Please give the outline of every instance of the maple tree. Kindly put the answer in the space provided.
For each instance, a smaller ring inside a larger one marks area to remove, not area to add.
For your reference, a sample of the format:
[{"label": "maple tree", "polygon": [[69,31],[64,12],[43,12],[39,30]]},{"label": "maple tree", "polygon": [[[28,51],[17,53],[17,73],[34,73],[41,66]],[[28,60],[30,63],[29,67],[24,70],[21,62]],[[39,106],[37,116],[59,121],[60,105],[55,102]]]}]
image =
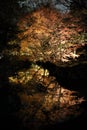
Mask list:
[{"label": "maple tree", "polygon": [[[80,37],[84,34],[79,34],[84,31],[80,24],[77,25],[78,22],[80,22],[80,18],[74,18],[69,14],[64,15],[59,13],[54,9],[41,7],[41,8],[36,11],[31,13],[32,14],[26,14],[24,18],[22,17],[18,23],[19,30],[21,30],[21,33],[18,34],[18,38],[21,39],[20,46],[20,54],[25,55],[29,54],[28,55],[28,58],[33,61],[41,60],[48,61],[57,62],[58,60],[67,61],[67,56],[70,57],[74,58],[75,57],[73,56],[78,57],[78,55],[74,54],[74,50],[70,49],[71,47],[76,46],[77,46],[78,49],[78,43],[83,45],[84,39],[82,41]],[[70,56],[69,54],[70,52]]]},{"label": "maple tree", "polygon": [[[5,97],[6,101],[7,101],[5,106],[9,107],[8,113],[12,109],[11,115],[16,115],[22,122],[23,126],[29,128],[33,129],[34,127],[38,129],[39,126],[43,124],[48,125],[55,124],[55,122],[62,122],[71,118],[69,117],[76,117],[80,115],[80,104],[85,102],[85,98],[80,96],[78,92],[68,90],[68,88],[73,90],[75,89],[79,90],[82,94],[87,95],[85,91],[84,83],[86,83],[86,79],[87,75],[86,69],[86,64],[80,64],[80,55],[85,57],[86,60],[87,58],[85,50],[87,40],[86,36],[87,36],[84,22],[82,22],[82,14],[86,14],[86,10],[81,12],[81,14],[76,12],[73,15],[73,11],[61,14],[57,9],[53,8],[52,4],[52,0],[37,0],[26,0],[26,2],[30,2],[29,6],[35,10],[27,10],[24,8],[28,5],[24,5],[22,0],[23,11],[23,15],[18,19],[17,24],[17,28],[16,37],[12,37],[11,40],[9,36],[11,32],[8,32],[7,48],[3,49],[1,60],[0,72],[0,82],[2,86],[0,93],[2,94],[3,89],[8,90],[8,94]],[[60,2],[64,2],[66,4],[67,0],[60,0]],[[79,64],[73,64],[72,59],[75,63]],[[81,59],[81,63],[85,59]],[[46,1],[49,5],[49,6],[45,3]],[[37,10],[35,7],[37,4]],[[34,124],[35,122],[38,124]],[[33,127],[32,126],[33,123]]]}]

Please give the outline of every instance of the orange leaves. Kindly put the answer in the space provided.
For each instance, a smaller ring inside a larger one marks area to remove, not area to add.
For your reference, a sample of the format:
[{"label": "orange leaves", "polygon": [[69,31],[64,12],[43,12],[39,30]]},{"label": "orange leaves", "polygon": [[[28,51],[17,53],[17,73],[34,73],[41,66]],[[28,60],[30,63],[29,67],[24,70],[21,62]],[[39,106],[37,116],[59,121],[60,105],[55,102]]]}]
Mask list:
[{"label": "orange leaves", "polygon": [[76,34],[76,31],[68,28],[67,27],[63,28],[60,32],[61,38],[63,40],[68,40],[71,36],[72,35]]},{"label": "orange leaves", "polygon": [[[56,62],[60,60],[64,62],[65,61],[67,61],[67,59],[64,59],[63,54],[64,56],[64,52],[66,52],[68,48],[69,50],[69,44],[67,43],[73,44],[77,43],[75,38],[73,37],[76,36],[82,31],[82,28],[79,22],[80,22],[81,18],[73,17],[70,13],[62,14],[55,9],[54,9],[50,7],[49,8],[45,7],[40,7],[40,8],[36,10],[31,13],[27,13],[24,17],[20,18],[20,19],[17,25],[18,25],[19,30],[21,30],[21,31],[18,35],[19,40],[20,38],[20,53],[24,52],[27,53],[31,60],[33,56],[36,62],[38,58],[38,60],[40,60],[42,59],[46,61],[48,60],[52,60],[52,62]],[[32,53],[30,53],[30,50],[31,50]],[[28,49],[29,51],[27,51]]]}]

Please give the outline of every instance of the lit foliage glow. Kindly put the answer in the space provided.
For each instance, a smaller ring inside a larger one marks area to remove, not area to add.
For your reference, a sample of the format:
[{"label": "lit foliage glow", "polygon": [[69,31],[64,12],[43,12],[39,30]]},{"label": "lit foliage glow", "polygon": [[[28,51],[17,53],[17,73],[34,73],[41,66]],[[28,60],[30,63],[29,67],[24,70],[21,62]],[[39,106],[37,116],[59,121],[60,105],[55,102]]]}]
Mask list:
[{"label": "lit foliage glow", "polygon": [[[25,71],[19,71],[17,76],[9,77],[9,82],[12,84],[20,84],[22,89],[24,90],[24,92],[18,94],[20,98],[22,106],[19,112],[19,117],[23,119],[23,122],[25,126],[28,125],[32,125],[31,122],[26,121],[30,118],[31,120],[33,119],[40,123],[41,125],[44,121],[45,124],[49,123],[52,124],[56,122],[62,122],[69,119],[71,115],[75,115],[72,117],[75,117],[79,115],[81,111],[78,111],[79,108],[80,110],[80,104],[85,101],[84,97],[79,97],[77,92],[66,89],[59,85],[56,80],[55,77],[51,76],[49,76],[49,71],[44,69],[37,65],[33,65],[35,64],[31,65],[31,68]],[[49,116],[49,120],[47,121],[47,116]],[[46,114],[49,113],[48,115]],[[38,127],[38,122],[37,125]],[[27,113],[27,117],[26,115]],[[26,124],[27,123],[29,124]]]},{"label": "lit foliage glow", "polygon": [[[69,58],[73,58],[74,59],[80,56],[75,52],[75,50],[81,45],[82,45],[84,41],[85,40],[81,38],[83,34],[80,35],[80,34],[83,30],[81,26],[77,23],[82,19],[75,17],[74,18],[70,15],[72,14],[62,14],[57,11],[54,9],[43,7],[41,7],[41,8],[35,11],[30,14],[27,14],[23,17],[22,17],[18,23],[18,27],[21,32],[21,33],[18,34],[18,38],[21,40],[20,45],[20,55],[28,56],[29,60],[34,61],[40,60],[56,62],[58,61],[67,62]],[[74,50],[73,47],[74,49],[76,45],[76,49]]]},{"label": "lit foliage glow", "polygon": [[[8,78],[10,83],[14,86],[21,87],[22,91],[23,92],[18,92],[21,102],[21,108],[18,113],[20,118],[22,118],[23,122],[26,127],[26,125],[28,126],[32,125],[31,121],[35,121],[41,123],[50,124],[52,123],[64,121],[70,118],[70,116],[76,117],[76,116],[80,115],[81,111],[77,111],[80,109],[80,104],[85,101],[84,97],[80,97],[77,92],[66,89],[57,82],[55,77],[50,75],[48,70],[41,67],[42,66],[35,65],[36,61],[45,61],[43,62],[49,61],[53,63],[58,64],[60,60],[64,63],[69,61],[69,57],[70,58],[74,59],[79,57],[79,54],[76,53],[76,49],[81,45],[83,45],[84,41],[83,34],[81,34],[83,30],[80,24],[78,24],[81,19],[76,17],[71,16],[71,14],[62,14],[58,12],[54,9],[43,7],[42,7],[31,13],[27,14],[23,17],[21,17],[17,25],[20,31],[17,35],[20,42],[20,49],[18,53],[17,51],[17,55],[19,55],[20,59],[22,59],[26,61],[26,59],[33,63],[29,69],[25,69],[17,72],[16,76],[11,76]],[[10,41],[8,44],[10,45],[15,44],[15,41]],[[10,54],[15,55],[13,52]]]}]

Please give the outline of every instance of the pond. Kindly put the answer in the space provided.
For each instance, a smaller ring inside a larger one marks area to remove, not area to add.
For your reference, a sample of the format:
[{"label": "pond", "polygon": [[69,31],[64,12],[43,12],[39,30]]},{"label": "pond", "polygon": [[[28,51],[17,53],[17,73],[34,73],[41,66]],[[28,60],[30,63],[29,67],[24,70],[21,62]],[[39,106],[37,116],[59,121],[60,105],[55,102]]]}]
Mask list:
[{"label": "pond", "polygon": [[[87,10],[84,8],[80,10],[80,14],[78,11],[80,9],[71,10],[71,0],[65,1],[56,1],[51,0],[50,5],[48,0],[40,1],[33,1],[28,0],[24,1],[17,1],[21,15],[17,18],[14,16],[16,20],[15,25],[14,23],[3,25],[1,29],[0,35],[4,36],[1,38],[0,51],[0,97],[1,104],[0,111],[0,115],[2,119],[0,128],[18,129],[23,130],[21,129],[42,130],[48,128],[52,129],[57,128],[61,129],[74,127],[72,128],[80,128],[83,122],[86,127],[85,121],[87,118],[87,114],[86,110],[87,106],[87,82],[86,84],[87,78],[87,41],[86,18]],[[12,15],[11,19],[12,21],[13,17]]]}]

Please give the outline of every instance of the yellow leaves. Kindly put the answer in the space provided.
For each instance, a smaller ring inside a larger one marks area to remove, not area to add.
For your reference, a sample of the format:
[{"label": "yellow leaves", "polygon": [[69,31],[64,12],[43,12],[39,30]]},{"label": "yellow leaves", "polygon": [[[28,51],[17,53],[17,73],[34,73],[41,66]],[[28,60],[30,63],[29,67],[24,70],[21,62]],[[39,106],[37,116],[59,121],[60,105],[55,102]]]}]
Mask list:
[{"label": "yellow leaves", "polygon": [[[78,23],[80,20],[80,18],[74,17],[70,14],[60,15],[62,14],[58,12],[54,9],[43,7],[40,8],[31,13],[27,14],[19,20],[18,25],[19,30],[23,29],[22,30],[22,32],[18,34],[18,36],[21,40],[20,45],[20,55],[25,55],[29,57],[29,60],[33,61],[42,60],[46,60],[50,59],[50,61],[54,62],[58,62],[59,60],[63,62],[67,62],[70,60],[69,57],[74,59],[79,57],[77,54],[73,53],[72,48],[70,51],[69,47],[73,46],[73,44],[82,43],[84,42],[84,36],[79,36],[77,39],[73,36],[79,35],[78,34],[80,35],[79,32],[82,32],[82,28]],[[49,44],[49,45],[47,48],[46,45]]]},{"label": "yellow leaves", "polygon": [[47,69],[45,70],[39,66],[37,65],[32,64],[31,68],[25,71],[19,71],[17,75],[15,76],[13,76],[9,77],[9,82],[16,84],[20,84],[25,85],[30,81],[33,79],[37,81],[38,83],[39,79],[43,79],[43,75],[44,77],[48,77],[49,73]]},{"label": "yellow leaves", "polygon": [[[42,107],[44,108],[42,109],[45,109],[47,111],[51,111],[51,110],[56,104],[57,108],[59,103],[59,107],[61,108],[59,111],[64,107],[66,107],[68,110],[68,107],[76,105],[81,103],[85,101],[83,97],[79,98],[76,98],[78,97],[72,94],[75,93],[73,94],[77,93],[63,88],[62,87],[60,88],[58,88],[55,92],[54,94],[47,94],[45,97],[45,101]],[[59,90],[61,89],[61,91]]]},{"label": "yellow leaves", "polygon": [[72,53],[70,54],[73,59],[80,57],[79,56],[79,55],[75,53]]},{"label": "yellow leaves", "polygon": [[15,39],[16,40],[12,40],[8,42],[9,45],[13,45],[17,44],[18,41]]},{"label": "yellow leaves", "polygon": [[25,84],[32,79],[32,75],[30,75],[28,71],[26,72],[25,72],[21,71],[23,72],[18,72],[18,75],[14,77],[9,77],[9,82],[16,84],[23,84],[21,85]]},{"label": "yellow leaves", "polygon": [[55,88],[55,81],[54,83],[50,83],[48,87],[48,89],[52,89]]},{"label": "yellow leaves", "polygon": [[9,82],[18,84],[18,79],[13,77],[9,77]]},{"label": "yellow leaves", "polygon": [[42,68],[38,68],[40,69],[36,71],[38,71],[37,74],[38,75],[44,76],[48,76],[49,74],[48,70],[47,69],[45,70]]},{"label": "yellow leaves", "polygon": [[28,46],[26,41],[22,41],[21,45],[20,46],[22,50],[26,50],[24,49],[28,47],[26,46]]},{"label": "yellow leaves", "polygon": [[[33,58],[37,60],[38,58],[38,60],[41,59],[39,60],[46,58],[45,55],[45,54],[49,56],[49,58],[52,52],[53,46],[52,48],[51,45],[52,44],[56,42],[56,45],[58,41],[57,37],[53,36],[55,37],[55,39],[51,39],[53,38],[52,34],[53,30],[55,30],[54,28],[56,23],[54,23],[58,21],[56,20],[60,18],[58,17],[57,16],[57,12],[53,10],[50,10],[46,8],[41,8],[39,11],[39,9],[31,14],[27,14],[24,18],[20,19],[19,23],[18,24],[19,29],[21,29],[22,24],[23,26],[23,27],[29,22],[30,22],[31,17],[32,18],[34,18],[34,22],[31,24],[33,25],[28,28],[27,27],[27,31],[24,27],[24,31],[20,34],[18,34],[18,37],[22,39],[23,37],[23,40],[21,40],[20,48],[21,46],[20,54],[25,53],[30,54],[28,55],[32,57],[30,59],[32,58],[33,60]],[[42,45],[43,44],[47,43],[48,41],[50,44],[49,49],[51,46],[51,48],[49,52]],[[35,54],[33,53],[37,52],[37,54]],[[54,32],[57,33],[57,32],[58,31]],[[49,40],[49,41],[47,40],[48,38]],[[50,40],[49,38],[50,36]]]},{"label": "yellow leaves", "polygon": [[49,74],[48,70],[47,69],[43,70],[45,71],[44,74],[44,76],[48,76]]}]

